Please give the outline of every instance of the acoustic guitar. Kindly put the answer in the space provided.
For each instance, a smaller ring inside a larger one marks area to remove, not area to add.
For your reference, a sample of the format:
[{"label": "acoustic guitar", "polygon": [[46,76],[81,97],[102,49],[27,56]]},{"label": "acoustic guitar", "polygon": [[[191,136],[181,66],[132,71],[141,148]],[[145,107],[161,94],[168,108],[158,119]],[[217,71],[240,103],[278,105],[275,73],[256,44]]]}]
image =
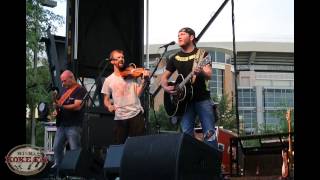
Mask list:
[{"label": "acoustic guitar", "polygon": [[[182,115],[185,111],[188,102],[192,99],[193,95],[193,90],[191,80],[194,76],[194,71],[192,71],[184,78],[182,74],[178,74],[178,76],[174,82],[168,82],[169,87],[170,86],[175,86],[175,91],[177,92],[173,94],[167,93],[165,90],[164,95],[164,106],[167,114],[171,117],[179,115]],[[206,65],[211,63],[211,59],[209,54],[206,57],[199,61],[199,62],[196,67],[198,68],[202,68]]]}]

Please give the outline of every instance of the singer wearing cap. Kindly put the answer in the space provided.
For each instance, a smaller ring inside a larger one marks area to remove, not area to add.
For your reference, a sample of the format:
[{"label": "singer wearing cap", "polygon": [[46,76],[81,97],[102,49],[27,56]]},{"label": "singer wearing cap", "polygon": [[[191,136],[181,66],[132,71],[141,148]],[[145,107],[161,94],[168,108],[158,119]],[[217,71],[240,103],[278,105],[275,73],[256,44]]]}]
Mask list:
[{"label": "singer wearing cap", "polygon": [[180,51],[170,58],[168,62],[164,73],[161,78],[161,84],[165,92],[165,98],[167,94],[171,97],[175,95],[179,92],[176,88],[179,83],[176,79],[176,85],[172,85],[168,83],[169,77],[177,70],[178,74],[184,78],[190,77],[185,86],[187,90],[185,94],[185,98],[178,105],[179,110],[172,115],[172,117],[177,117],[181,119],[180,124],[182,131],[194,137],[195,118],[198,115],[203,130],[204,142],[212,147],[217,148],[217,144],[215,130],[215,123],[213,107],[213,102],[210,96],[209,82],[208,82],[212,75],[211,59],[210,55],[205,50],[197,48],[195,42],[196,44],[195,34],[194,30],[188,27],[186,27],[179,30],[178,35],[178,44],[180,47]]}]

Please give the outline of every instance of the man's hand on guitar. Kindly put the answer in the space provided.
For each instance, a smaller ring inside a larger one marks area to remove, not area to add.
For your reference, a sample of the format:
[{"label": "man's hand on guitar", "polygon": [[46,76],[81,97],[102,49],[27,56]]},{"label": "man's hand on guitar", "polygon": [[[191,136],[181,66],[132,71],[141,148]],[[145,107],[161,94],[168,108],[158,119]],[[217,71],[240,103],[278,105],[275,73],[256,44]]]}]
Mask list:
[{"label": "man's hand on guitar", "polygon": [[59,107],[57,102],[53,102],[52,105],[53,103],[53,108],[55,109]]},{"label": "man's hand on guitar", "polygon": [[198,67],[194,69],[194,73],[195,75],[199,75],[202,71],[202,68],[200,67]]},{"label": "man's hand on guitar", "polygon": [[63,105],[61,105],[58,103],[53,103],[53,107],[56,109],[64,108],[63,107]]},{"label": "man's hand on guitar", "polygon": [[172,94],[176,93],[175,86],[164,86],[163,89],[170,94]]}]

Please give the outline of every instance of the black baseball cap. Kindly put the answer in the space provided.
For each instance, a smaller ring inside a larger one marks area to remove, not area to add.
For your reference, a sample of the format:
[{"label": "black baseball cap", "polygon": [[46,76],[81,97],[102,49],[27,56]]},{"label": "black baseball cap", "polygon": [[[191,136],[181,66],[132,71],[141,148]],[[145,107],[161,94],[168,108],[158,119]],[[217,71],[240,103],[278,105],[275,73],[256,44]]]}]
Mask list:
[{"label": "black baseball cap", "polygon": [[195,31],[192,29],[188,27],[185,27],[181,29],[180,28],[179,32],[185,32],[189,34],[189,35],[193,35],[195,38]]}]

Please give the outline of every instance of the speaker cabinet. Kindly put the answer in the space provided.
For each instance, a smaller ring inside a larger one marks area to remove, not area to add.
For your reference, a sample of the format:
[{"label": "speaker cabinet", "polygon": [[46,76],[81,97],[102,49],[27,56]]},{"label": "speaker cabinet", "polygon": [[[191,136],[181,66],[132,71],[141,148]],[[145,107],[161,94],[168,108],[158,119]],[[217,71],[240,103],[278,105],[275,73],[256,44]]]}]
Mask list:
[{"label": "speaker cabinet", "polygon": [[113,138],[114,134],[113,130],[115,122],[114,121],[114,115],[112,114],[89,113],[84,117],[86,117],[83,125],[82,142],[83,146],[87,149],[98,148],[102,148],[107,147],[113,143]]},{"label": "speaker cabinet", "polygon": [[90,175],[90,171],[89,171],[93,163],[93,159],[91,153],[83,149],[77,149],[79,150],[74,150],[66,151],[66,153],[60,166],[59,172],[61,175],[78,176],[85,177],[89,177]]},{"label": "speaker cabinet", "polygon": [[120,176],[120,173],[121,159],[123,155],[123,153],[124,145],[110,145],[107,151],[106,157],[104,165],[105,175],[108,179],[108,180],[115,179],[115,178]]},{"label": "speaker cabinet", "polygon": [[219,179],[221,172],[221,166],[222,152],[207,145],[186,134],[176,133],[178,134],[162,134],[146,136],[129,137],[125,143],[123,154],[121,161],[120,174],[120,180],[132,180],[136,179],[143,180],[191,180],[212,180]]}]

